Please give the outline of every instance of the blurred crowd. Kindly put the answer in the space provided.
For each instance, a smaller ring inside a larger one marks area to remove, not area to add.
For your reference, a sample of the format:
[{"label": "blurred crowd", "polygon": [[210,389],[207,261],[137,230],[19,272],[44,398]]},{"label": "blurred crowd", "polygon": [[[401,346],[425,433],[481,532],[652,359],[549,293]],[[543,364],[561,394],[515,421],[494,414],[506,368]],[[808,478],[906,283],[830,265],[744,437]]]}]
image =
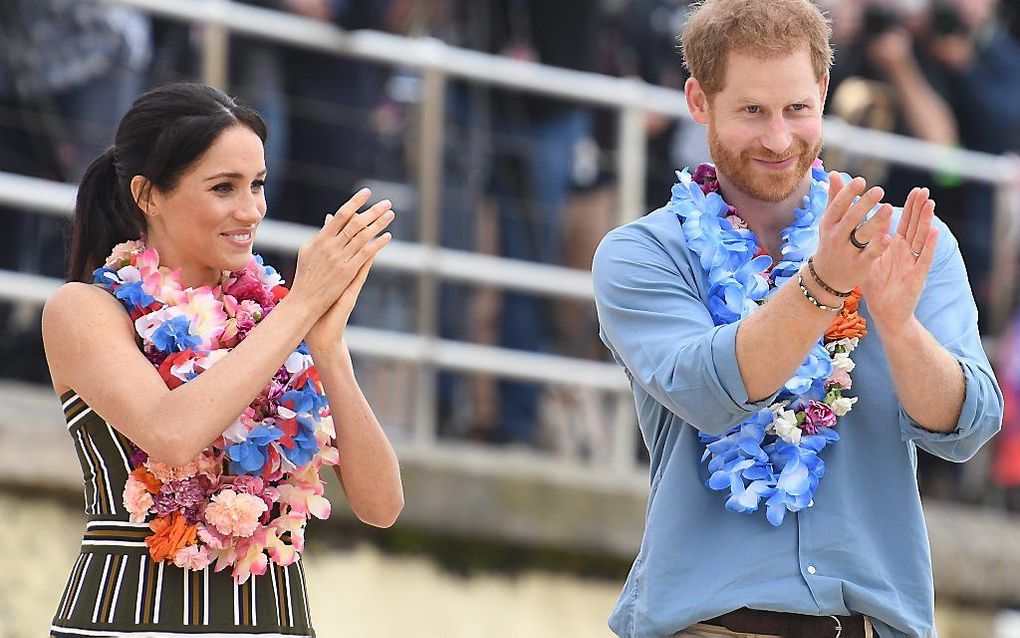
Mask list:
[{"label": "blurred crowd", "polygon": [[[440,237],[443,247],[586,269],[599,238],[618,221],[616,197],[617,114],[606,109],[454,80],[447,85]],[[1020,0],[818,0],[832,16],[836,54],[827,110],[851,123],[972,150],[1000,154],[1020,151]],[[415,179],[422,85],[419,72],[276,45],[254,37],[231,36],[228,91],[257,108],[269,124],[267,196],[271,218],[314,225],[362,185],[395,202],[397,239],[417,240]],[[168,81],[201,78],[202,26],[155,19],[129,8],[78,0],[7,0],[0,4],[0,170],[74,183],[92,157],[110,143],[116,123],[139,91]],[[341,27],[436,37],[456,46],[572,69],[632,77],[679,90],[686,78],[675,42],[686,16],[688,0],[235,0]],[[614,397],[594,392],[443,372],[438,385],[439,436],[549,449],[598,462],[609,457]],[[440,337],[604,361],[591,305],[445,282],[440,288]],[[827,164],[885,185],[889,201],[899,205],[914,184],[931,185],[940,215],[958,236],[979,305],[987,311],[993,238],[994,190],[987,183],[826,150]],[[0,206],[1,268],[61,277],[66,221]],[[704,130],[690,123],[649,114],[646,209],[653,210],[667,201],[674,169],[708,160]],[[1020,482],[1020,414],[1004,433],[997,457],[972,476],[922,466],[927,491],[982,501],[989,472],[1009,496]],[[11,304],[1,307],[3,376],[45,382],[36,307]],[[356,312],[355,323],[403,331],[415,331],[416,279],[378,271]],[[413,420],[413,369],[367,362],[360,369],[391,422]],[[1020,340],[1006,337],[999,352],[1005,390],[1020,393]],[[286,273],[293,265],[289,255],[268,256]]]}]

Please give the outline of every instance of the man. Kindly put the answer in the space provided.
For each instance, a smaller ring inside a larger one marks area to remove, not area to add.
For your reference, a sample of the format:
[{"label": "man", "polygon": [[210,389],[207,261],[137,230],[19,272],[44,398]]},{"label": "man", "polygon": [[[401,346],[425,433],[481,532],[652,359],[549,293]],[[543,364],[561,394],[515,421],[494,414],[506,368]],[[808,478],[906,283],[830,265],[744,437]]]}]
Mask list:
[{"label": "man", "polygon": [[692,75],[684,87],[693,120],[707,126],[714,166],[682,174],[668,206],[608,234],[595,256],[593,272],[602,337],[631,378],[641,430],[651,458],[651,488],[642,547],[609,623],[622,636],[928,637],[934,635],[933,585],[928,543],[916,485],[916,447],[957,462],[968,459],[1000,426],[1003,400],[978,338],[976,312],[955,238],[935,216],[926,189],[914,189],[901,212],[882,202],[883,190],[812,167],[821,146],[821,119],[831,61],[829,24],[809,0],[707,0],[693,11],[682,36],[684,60]]}]

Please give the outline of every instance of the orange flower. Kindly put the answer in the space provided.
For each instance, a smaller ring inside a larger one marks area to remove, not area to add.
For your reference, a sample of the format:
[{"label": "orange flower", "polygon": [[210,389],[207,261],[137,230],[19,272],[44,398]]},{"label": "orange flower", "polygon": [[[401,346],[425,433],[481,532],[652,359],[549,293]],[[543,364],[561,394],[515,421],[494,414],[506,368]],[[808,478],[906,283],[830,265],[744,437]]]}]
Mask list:
[{"label": "orange flower", "polygon": [[860,299],[862,298],[862,293],[859,287],[855,287],[851,292],[851,294],[845,301],[843,310],[847,313],[856,313],[858,309]]},{"label": "orange flower", "polygon": [[862,317],[856,312],[849,313],[841,312],[825,334],[825,340],[829,342],[847,338],[863,337],[867,334],[866,325],[866,319]]},{"label": "orange flower", "polygon": [[147,491],[152,494],[155,494],[159,492],[162,484],[158,479],[143,466],[138,466],[130,473],[134,478],[144,484]]},{"label": "orange flower", "polygon": [[195,544],[197,537],[197,525],[188,525],[184,516],[178,512],[173,512],[170,516],[160,517],[150,522],[150,528],[154,533],[145,539],[150,555],[155,562],[160,562],[166,559],[173,559],[179,550],[186,546]]},{"label": "orange flower", "polygon": [[840,313],[827,330],[824,336],[826,342],[865,336],[867,332],[867,321],[857,313],[861,296],[860,288],[854,288],[851,294],[845,301]]}]

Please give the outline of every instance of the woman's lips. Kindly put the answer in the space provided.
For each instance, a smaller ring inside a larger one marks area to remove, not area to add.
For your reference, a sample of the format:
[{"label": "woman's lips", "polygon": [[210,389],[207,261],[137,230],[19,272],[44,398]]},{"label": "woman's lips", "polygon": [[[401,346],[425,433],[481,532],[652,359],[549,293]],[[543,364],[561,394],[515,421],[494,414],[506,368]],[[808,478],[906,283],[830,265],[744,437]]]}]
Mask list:
[{"label": "woman's lips", "polygon": [[246,248],[252,245],[254,234],[251,230],[244,232],[239,232],[221,233],[221,237],[233,245],[239,248]]}]

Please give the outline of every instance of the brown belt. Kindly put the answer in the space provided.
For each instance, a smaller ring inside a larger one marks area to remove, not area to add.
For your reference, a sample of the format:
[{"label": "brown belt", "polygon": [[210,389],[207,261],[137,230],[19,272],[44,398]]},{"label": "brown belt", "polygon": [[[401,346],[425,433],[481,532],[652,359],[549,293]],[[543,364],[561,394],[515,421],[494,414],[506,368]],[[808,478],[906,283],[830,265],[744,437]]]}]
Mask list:
[{"label": "brown belt", "polygon": [[816,616],[742,608],[708,620],[700,621],[705,624],[722,627],[734,632],[773,635],[785,638],[866,638],[865,621],[864,616],[856,614],[849,616]]}]

